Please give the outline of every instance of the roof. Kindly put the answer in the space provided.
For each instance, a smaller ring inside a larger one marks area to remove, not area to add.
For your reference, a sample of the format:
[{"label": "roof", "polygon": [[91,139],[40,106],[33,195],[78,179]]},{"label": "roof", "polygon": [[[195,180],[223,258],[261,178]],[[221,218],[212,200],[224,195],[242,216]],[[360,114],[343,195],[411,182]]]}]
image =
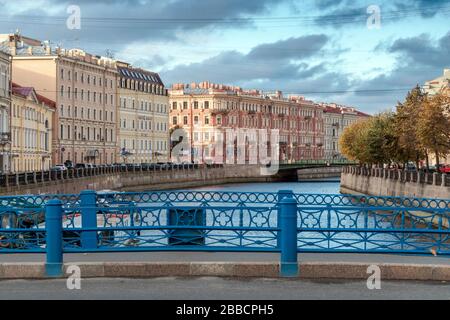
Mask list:
[{"label": "roof", "polygon": [[120,76],[126,78],[135,80],[148,82],[164,86],[164,85],[160,77],[157,73],[144,70],[139,68],[123,67],[117,67]]},{"label": "roof", "polygon": [[358,116],[371,117],[371,115],[365,113],[357,110],[356,113],[357,111]]},{"label": "roof", "polygon": [[45,97],[41,95],[36,93],[35,89],[32,87],[23,87],[13,82],[12,85],[12,93],[23,97],[26,98],[30,96],[34,96],[38,103],[42,103],[50,107],[55,109],[56,107],[56,103],[52,100]]},{"label": "roof", "polygon": [[338,114],[347,113],[356,114],[357,116],[366,117],[370,117],[370,115],[363,112],[357,110],[353,108],[342,106],[331,106],[328,105],[324,106],[324,113],[331,113]]}]

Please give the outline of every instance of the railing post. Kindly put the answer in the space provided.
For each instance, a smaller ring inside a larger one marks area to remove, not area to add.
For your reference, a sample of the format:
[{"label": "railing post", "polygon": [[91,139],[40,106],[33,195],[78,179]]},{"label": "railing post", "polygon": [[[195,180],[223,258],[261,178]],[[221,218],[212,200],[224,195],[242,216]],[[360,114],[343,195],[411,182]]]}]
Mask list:
[{"label": "railing post", "polygon": [[[94,190],[85,190],[80,193],[80,197],[82,228],[85,229],[92,229],[97,228],[97,220],[96,199],[97,195]],[[97,248],[97,231],[93,230],[89,231],[81,231],[81,243],[83,249],[93,249]]]},{"label": "railing post", "polygon": [[[278,206],[277,213],[277,218],[278,224],[281,220],[281,201],[285,198],[293,198],[293,191],[289,190],[279,190],[278,193],[278,198],[277,202]],[[282,234],[278,233],[277,240],[277,246],[280,247],[281,245],[281,235]],[[280,227],[279,224],[278,227]]]},{"label": "railing post", "polygon": [[280,276],[285,277],[297,277],[298,275],[297,243],[297,201],[293,198],[287,197],[282,200],[280,205],[281,209],[280,225],[281,241],[281,253]]},{"label": "railing post", "polygon": [[52,277],[57,277],[62,275],[63,252],[62,231],[62,202],[58,199],[54,199],[47,202],[45,206],[45,215],[46,237],[46,275]]}]

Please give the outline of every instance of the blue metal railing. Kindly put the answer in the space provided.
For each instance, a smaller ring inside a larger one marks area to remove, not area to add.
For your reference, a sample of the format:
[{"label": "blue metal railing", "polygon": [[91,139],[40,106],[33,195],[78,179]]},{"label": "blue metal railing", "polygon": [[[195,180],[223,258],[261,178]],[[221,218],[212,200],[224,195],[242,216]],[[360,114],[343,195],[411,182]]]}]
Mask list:
[{"label": "blue metal railing", "polygon": [[85,191],[78,195],[34,195],[11,197],[0,197],[0,253],[33,252],[47,253],[49,275],[59,273],[63,252],[175,251],[232,251],[281,252],[281,270],[283,275],[291,275],[296,272],[297,252],[362,252],[385,253],[429,253],[431,249],[438,254],[450,256],[450,199],[432,199],[313,194],[296,194],[288,189],[276,193],[236,192],[182,191],[128,193],[122,192],[100,193],[93,191]]}]

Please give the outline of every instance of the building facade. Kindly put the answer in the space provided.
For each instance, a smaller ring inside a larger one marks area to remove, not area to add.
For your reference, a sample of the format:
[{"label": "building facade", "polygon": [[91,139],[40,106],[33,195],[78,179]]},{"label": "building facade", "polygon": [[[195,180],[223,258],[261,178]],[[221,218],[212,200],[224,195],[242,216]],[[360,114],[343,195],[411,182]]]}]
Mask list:
[{"label": "building facade", "polygon": [[169,103],[168,92],[158,74],[138,68],[134,68],[129,64],[121,62],[117,62],[118,78],[118,100],[119,104],[118,119],[118,142],[120,149],[121,162],[132,163],[168,162],[169,158]]},{"label": "building facade", "polygon": [[8,173],[10,170],[10,152],[11,142],[10,121],[11,99],[11,63],[10,56],[2,51],[0,47],[0,173]]},{"label": "building facade", "polygon": [[[448,96],[450,96],[450,69],[444,69],[443,76],[437,78],[433,80],[427,81],[423,87],[424,92],[432,96],[440,92],[444,93]],[[445,156],[441,156],[440,160],[441,164],[446,164],[450,165],[450,153]],[[436,158],[434,153],[430,153],[429,158],[429,162],[432,164],[436,164]]]},{"label": "building facade", "polygon": [[[226,145],[226,131],[240,129],[246,132],[253,130],[265,130],[269,136],[271,130],[279,130],[279,160],[289,162],[305,159],[319,159],[323,157],[323,147],[324,139],[322,111],[317,105],[300,97],[293,97],[285,98],[280,91],[270,94],[255,90],[243,90],[240,88],[203,82],[199,84],[194,83],[189,85],[177,84],[169,91],[170,109],[170,125],[172,129],[181,128],[185,131],[189,143],[192,147],[191,162],[195,156],[199,161],[207,161],[217,156],[212,153],[211,146],[217,138],[217,130],[223,134],[224,145]],[[246,145],[246,161],[257,160],[261,159],[250,159],[250,154]],[[222,154],[227,158],[227,150],[223,150]]]},{"label": "building facade", "polygon": [[325,129],[325,159],[332,160],[339,160],[344,158],[340,151],[339,143],[339,139],[345,128],[363,118],[369,117],[369,115],[359,111],[354,108],[335,104],[328,104],[322,103],[324,123]]},{"label": "building facade", "polygon": [[433,80],[427,81],[423,87],[423,90],[430,95],[434,95],[441,91],[441,90],[445,90],[446,92],[450,92],[450,69],[444,69],[443,75]]},{"label": "building facade", "polygon": [[25,172],[49,170],[52,163],[52,129],[53,119],[55,112],[55,103],[41,95],[37,94],[33,87],[21,87],[13,82],[12,90],[11,129],[11,136],[12,140],[11,149],[11,172],[15,173],[20,172]]},{"label": "building facade", "polygon": [[36,92],[56,103],[56,111],[53,124],[53,164],[60,164],[69,160],[75,163],[83,163],[104,164],[116,162],[118,157],[117,136],[117,71],[113,60],[95,56],[78,49],[67,50],[59,48],[51,48],[47,43],[14,34],[0,35],[0,45],[8,49],[12,57],[13,81],[19,83],[23,86],[34,87]]}]

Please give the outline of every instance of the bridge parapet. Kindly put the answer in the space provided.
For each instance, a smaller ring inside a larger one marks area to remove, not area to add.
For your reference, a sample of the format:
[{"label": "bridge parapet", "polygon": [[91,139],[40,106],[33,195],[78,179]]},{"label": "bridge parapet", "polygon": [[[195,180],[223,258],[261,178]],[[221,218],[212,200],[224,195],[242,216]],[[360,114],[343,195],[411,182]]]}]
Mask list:
[{"label": "bridge parapet", "polygon": [[98,193],[91,191],[76,195],[35,195],[12,197],[0,197],[0,253],[36,252],[47,253],[50,276],[59,274],[55,268],[62,265],[62,256],[60,243],[64,252],[187,251],[269,252],[281,252],[281,276],[296,276],[297,252],[414,253],[428,253],[431,248],[438,254],[450,255],[450,243],[449,239],[450,233],[448,218],[450,210],[450,199],[431,199],[320,194],[297,194],[286,190],[279,193],[194,191],[172,192],[116,192]]}]

